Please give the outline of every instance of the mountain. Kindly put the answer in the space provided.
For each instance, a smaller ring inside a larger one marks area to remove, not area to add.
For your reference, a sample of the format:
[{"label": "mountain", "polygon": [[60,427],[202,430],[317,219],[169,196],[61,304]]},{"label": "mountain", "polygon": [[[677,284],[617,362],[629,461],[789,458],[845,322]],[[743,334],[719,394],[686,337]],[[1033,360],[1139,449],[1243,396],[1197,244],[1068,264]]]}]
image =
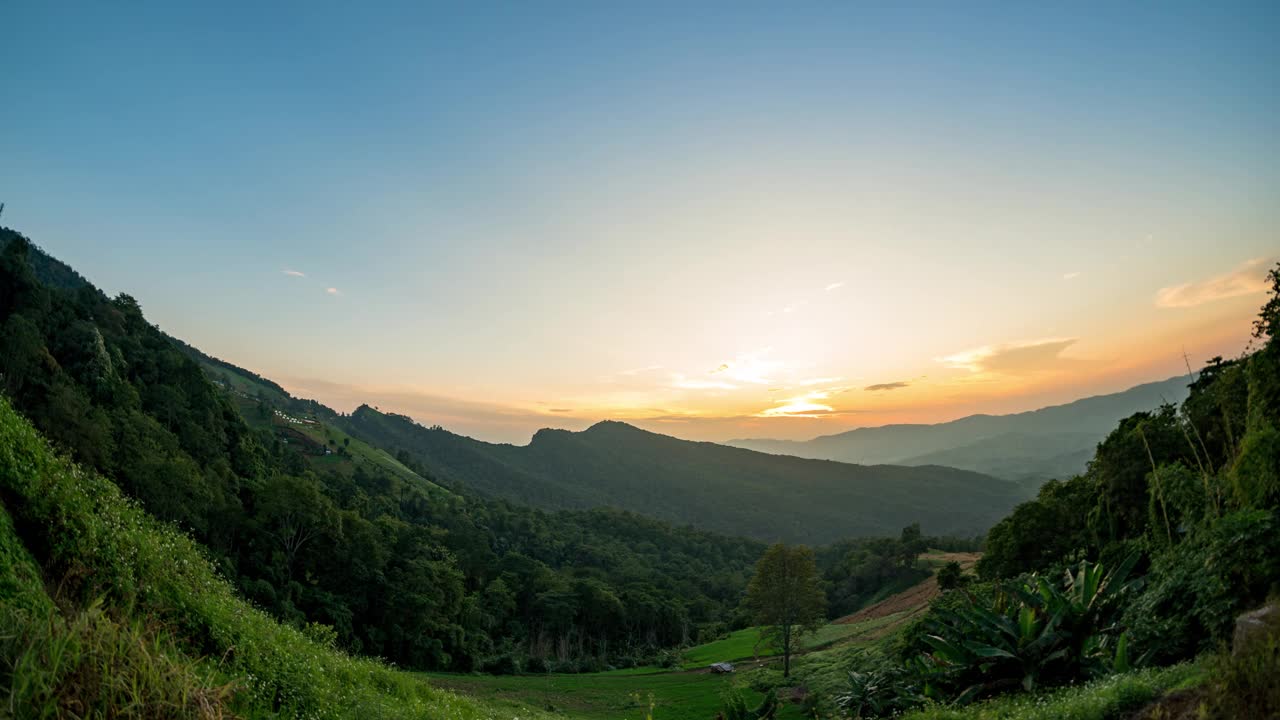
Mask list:
[{"label": "mountain", "polygon": [[983,531],[1025,497],[1017,484],[969,471],[937,466],[901,467],[884,465],[866,466],[775,455],[710,443],[685,441],[612,421],[601,422],[584,431],[540,430],[526,446],[486,443],[363,406],[343,422],[347,431],[378,446],[402,450],[451,486],[463,486],[490,495],[550,509],[615,507],[709,530],[767,540],[820,543],[851,536],[896,535],[902,527],[918,521],[929,534],[971,534]]},{"label": "mountain", "polygon": [[1188,396],[1187,377],[1178,377],[1140,385],[1118,393],[1089,397],[1066,404],[1008,415],[974,415],[939,424],[900,424],[863,428],[803,441],[747,439],[729,441],[726,445],[769,453],[853,463],[888,463],[906,465],[941,464],[988,474],[1005,479],[1036,484],[1046,479],[1067,477],[1082,472],[1097,443],[1124,417],[1168,403],[1179,403]]},{"label": "mountain", "polygon": [[[199,633],[193,648],[205,654],[212,633],[241,659],[253,653],[278,670],[268,637],[277,632],[254,619],[255,633],[243,638],[199,624],[242,618],[223,592],[182,564],[175,574],[155,575],[173,561],[172,544],[138,529],[146,521],[174,528],[240,597],[290,627],[323,628],[316,637],[347,652],[382,657],[406,668],[464,671],[523,667],[526,661],[571,672],[639,654],[646,658],[721,627],[733,617],[762,543],[718,535],[611,509],[551,512],[440,488],[426,468],[345,433],[341,415],[315,402],[293,398],[280,385],[172,339],[151,323],[131,296],[109,297],[15,231],[0,228],[0,613],[6,611],[4,570],[10,565],[3,515],[9,511],[40,560],[77,547],[67,563],[51,565],[30,587],[58,587],[59,608],[108,596],[103,617],[123,618],[153,599],[159,582],[190,583],[176,594],[160,590],[167,612],[164,623]],[[66,457],[64,497],[76,497],[76,507],[51,507],[46,467],[29,456]],[[283,703],[295,693],[264,685],[272,716],[316,715]],[[128,543],[153,545],[143,583]],[[315,646],[288,648],[291,669],[302,655],[316,662]],[[122,495],[130,498],[125,521],[114,502],[98,503]],[[308,676],[340,676],[348,670],[307,670]],[[117,551],[102,543],[106,531],[114,534]],[[29,628],[54,627],[43,617]],[[138,629],[157,619],[138,616]]]}]

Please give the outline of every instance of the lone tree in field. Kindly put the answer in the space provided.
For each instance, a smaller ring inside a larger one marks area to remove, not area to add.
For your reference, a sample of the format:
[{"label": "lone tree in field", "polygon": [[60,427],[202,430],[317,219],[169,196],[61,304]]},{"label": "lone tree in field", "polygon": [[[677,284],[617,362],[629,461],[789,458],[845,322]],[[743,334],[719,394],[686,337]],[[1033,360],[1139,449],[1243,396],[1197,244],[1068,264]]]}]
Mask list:
[{"label": "lone tree in field", "polygon": [[817,570],[813,551],[805,546],[789,546],[779,543],[770,547],[758,562],[747,590],[746,605],[754,614],[757,623],[766,626],[766,633],[783,654],[784,677],[789,677],[791,656],[803,634],[817,629],[825,621],[826,599]]}]

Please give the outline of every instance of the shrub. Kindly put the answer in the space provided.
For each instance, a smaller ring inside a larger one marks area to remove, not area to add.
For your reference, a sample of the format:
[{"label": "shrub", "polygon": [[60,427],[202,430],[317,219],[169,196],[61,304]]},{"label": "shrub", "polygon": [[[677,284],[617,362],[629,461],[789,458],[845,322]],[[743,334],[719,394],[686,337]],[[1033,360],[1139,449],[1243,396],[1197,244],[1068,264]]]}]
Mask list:
[{"label": "shrub", "polygon": [[1136,645],[1150,662],[1166,662],[1188,658],[1228,640],[1236,617],[1240,612],[1261,602],[1280,580],[1280,533],[1274,513],[1262,510],[1248,510],[1224,516],[1208,527],[1198,530],[1180,544],[1157,555],[1145,580],[1145,587],[1125,610],[1123,621]]},{"label": "shrub", "polygon": [[1231,718],[1241,720],[1261,720],[1280,717],[1280,682],[1276,679],[1280,670],[1280,614],[1272,613],[1266,618],[1267,628],[1257,633],[1245,647],[1235,648],[1233,654],[1219,653],[1211,662],[1208,675],[1213,680],[1207,685],[1205,705],[1210,718]]},{"label": "shrub", "polygon": [[524,666],[525,672],[532,674],[544,674],[548,672],[550,668],[549,664],[545,658],[534,656],[526,659]]},{"label": "shrub", "polygon": [[1138,559],[1136,555],[1107,574],[1101,564],[1081,563],[1076,573],[1067,573],[1062,588],[1038,575],[1021,582],[1001,584],[988,593],[947,593],[960,598],[934,606],[915,632],[927,651],[905,662],[905,676],[889,670],[851,675],[852,687],[845,705],[895,709],[902,703],[897,697],[913,698],[919,696],[963,704],[981,697],[1020,687],[1028,692],[1044,685],[1062,684],[1129,668],[1127,641],[1114,625],[1119,599],[1128,592],[1125,580]]},{"label": "shrub", "polygon": [[1122,675],[1117,675],[1044,693],[1029,693],[1006,696],[960,708],[934,706],[904,715],[902,720],[1114,720],[1125,717],[1171,689],[1194,679],[1198,671],[1194,666],[1180,665],[1168,668],[1150,669]]}]

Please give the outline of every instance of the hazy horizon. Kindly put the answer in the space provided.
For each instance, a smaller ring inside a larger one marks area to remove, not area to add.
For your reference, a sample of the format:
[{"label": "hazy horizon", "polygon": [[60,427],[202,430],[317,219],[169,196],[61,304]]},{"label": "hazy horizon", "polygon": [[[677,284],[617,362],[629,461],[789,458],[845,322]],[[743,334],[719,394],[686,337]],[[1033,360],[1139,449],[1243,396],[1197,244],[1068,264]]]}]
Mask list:
[{"label": "hazy horizon", "polygon": [[0,120],[2,219],[110,293],[129,292],[166,332],[347,413],[362,401],[485,440],[524,444],[539,427],[579,429],[608,418],[688,439],[810,438],[856,427],[1024,411],[1160,380],[1245,348],[1269,267],[1280,255],[1280,48],[1274,41],[1280,6],[1265,4],[1036,8],[983,5],[906,10],[844,6],[660,6],[611,11],[597,5],[444,9],[408,3],[376,12],[298,5],[190,8],[146,4],[72,9],[26,3],[6,13],[12,36],[0,49],[0,74],[19,105]]}]

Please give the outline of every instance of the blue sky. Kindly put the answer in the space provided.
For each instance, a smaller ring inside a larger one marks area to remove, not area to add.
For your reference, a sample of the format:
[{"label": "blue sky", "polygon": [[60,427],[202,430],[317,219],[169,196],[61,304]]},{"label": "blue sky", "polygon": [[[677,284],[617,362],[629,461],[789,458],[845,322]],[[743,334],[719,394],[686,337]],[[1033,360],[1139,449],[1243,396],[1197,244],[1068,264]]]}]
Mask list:
[{"label": "blue sky", "polygon": [[[544,424],[571,427],[614,416],[687,437],[803,436],[885,421],[945,419],[972,411],[1012,411],[1172,374],[1185,348],[1201,356],[1243,348],[1265,262],[1280,253],[1280,4],[1249,4],[836,4],[666,3],[378,4],[65,4],[15,2],[3,9],[0,80],[10,101],[0,119],[0,196],[5,221],[112,292],[129,291],[160,326],[196,345],[347,410],[364,399],[482,437],[519,441]],[[1018,351],[1040,367],[955,361]],[[861,389],[904,382],[891,392]]]}]

